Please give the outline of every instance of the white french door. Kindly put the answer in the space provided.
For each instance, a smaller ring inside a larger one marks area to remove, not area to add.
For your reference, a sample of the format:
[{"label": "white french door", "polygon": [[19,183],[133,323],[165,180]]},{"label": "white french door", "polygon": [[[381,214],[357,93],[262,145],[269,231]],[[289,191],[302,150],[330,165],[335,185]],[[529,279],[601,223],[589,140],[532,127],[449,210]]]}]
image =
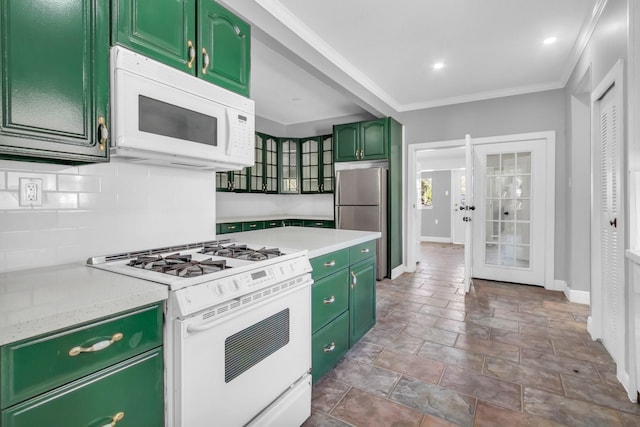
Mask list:
[{"label": "white french door", "polygon": [[475,207],[472,220],[472,277],[509,282],[545,286],[545,246],[546,226],[545,209],[546,199],[545,195],[547,167],[546,142],[545,138],[512,142],[505,142],[473,145],[473,199]]}]

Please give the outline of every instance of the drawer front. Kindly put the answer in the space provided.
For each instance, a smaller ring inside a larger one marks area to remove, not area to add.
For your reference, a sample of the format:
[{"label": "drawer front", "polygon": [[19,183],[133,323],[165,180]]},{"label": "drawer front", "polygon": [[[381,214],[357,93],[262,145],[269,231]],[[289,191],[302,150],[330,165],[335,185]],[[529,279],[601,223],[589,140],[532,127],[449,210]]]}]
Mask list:
[{"label": "drawer front", "polygon": [[[1,347],[0,354],[1,367],[0,374],[0,407],[5,408],[35,395],[49,390],[146,351],[162,345],[162,309],[159,304],[119,316],[35,339],[26,340]],[[74,350],[92,348],[96,351],[82,351],[77,354]]]},{"label": "drawer front", "polygon": [[349,276],[347,268],[316,281],[312,287],[312,331],[315,332],[327,324],[337,316],[342,313],[348,308],[349,288]]},{"label": "drawer front", "polygon": [[246,222],[242,223],[242,231],[249,231],[263,229],[265,228],[265,223],[262,221],[255,221],[253,222]]},{"label": "drawer front", "polygon": [[341,358],[345,355],[348,349],[349,337],[349,319],[347,311],[312,336],[312,377],[314,382],[318,380],[329,370],[336,365]]},{"label": "drawer front", "polygon": [[282,227],[283,225],[283,221],[281,220],[275,220],[271,221],[265,221],[265,228],[271,228]]},{"label": "drawer front", "polygon": [[158,348],[64,386],[45,394],[12,407],[2,413],[2,427],[61,426],[93,426],[120,425],[119,421],[111,424],[118,413],[123,426],[132,426],[155,427],[164,425],[163,370],[162,348]]},{"label": "drawer front", "polygon": [[301,227],[305,225],[304,224],[303,220],[293,219],[288,219],[290,220],[285,220],[286,225],[289,226],[297,226]]},{"label": "drawer front", "polygon": [[312,276],[314,280],[317,280],[341,269],[346,268],[349,264],[349,249],[344,249],[342,250],[333,252],[328,254],[313,258],[310,261],[313,269]]},{"label": "drawer front", "polygon": [[353,246],[349,248],[350,263],[353,264],[370,257],[375,256],[376,250],[376,240],[372,240],[358,245]]},{"label": "drawer front", "polygon": [[303,223],[305,227],[327,228],[334,228],[334,223],[333,221],[315,220],[304,220]]},{"label": "drawer front", "polygon": [[220,225],[220,234],[230,233],[241,232],[242,230],[242,223],[223,223],[221,224]]}]

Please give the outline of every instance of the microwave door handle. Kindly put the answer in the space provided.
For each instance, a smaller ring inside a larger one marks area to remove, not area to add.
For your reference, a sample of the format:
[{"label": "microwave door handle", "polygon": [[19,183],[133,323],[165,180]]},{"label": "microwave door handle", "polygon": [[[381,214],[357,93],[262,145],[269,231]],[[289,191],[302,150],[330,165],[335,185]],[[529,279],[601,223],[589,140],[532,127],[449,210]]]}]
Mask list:
[{"label": "microwave door handle", "polygon": [[225,109],[226,132],[225,137],[225,149],[226,155],[231,155],[232,146],[231,141],[232,134],[231,121],[231,117],[230,113],[228,109]]}]

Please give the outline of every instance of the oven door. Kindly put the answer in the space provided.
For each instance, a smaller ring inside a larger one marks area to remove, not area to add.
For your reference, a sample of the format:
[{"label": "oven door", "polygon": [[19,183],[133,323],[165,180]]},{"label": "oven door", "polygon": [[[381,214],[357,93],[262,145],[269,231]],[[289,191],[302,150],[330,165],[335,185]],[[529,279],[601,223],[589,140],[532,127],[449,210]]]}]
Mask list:
[{"label": "oven door", "polygon": [[[174,371],[175,415],[174,422],[175,426],[190,427],[210,425],[240,426],[249,422],[277,399],[281,402],[286,399],[285,392],[311,369],[310,281],[219,318],[204,320],[202,315],[184,320],[174,320]],[[310,382],[308,382],[308,397],[303,419],[290,419],[288,425],[300,425],[310,414]],[[291,396],[296,402],[295,416],[300,417],[299,398]],[[287,408],[286,404],[278,406]]]}]

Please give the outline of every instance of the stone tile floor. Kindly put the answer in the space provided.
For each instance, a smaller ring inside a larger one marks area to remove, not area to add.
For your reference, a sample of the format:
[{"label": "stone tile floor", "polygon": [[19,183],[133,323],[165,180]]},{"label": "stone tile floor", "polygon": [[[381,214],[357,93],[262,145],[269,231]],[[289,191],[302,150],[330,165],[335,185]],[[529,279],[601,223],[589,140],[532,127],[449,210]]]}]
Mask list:
[{"label": "stone tile floor", "polygon": [[422,243],[421,262],[416,273],[403,275],[393,281],[385,280],[377,283],[377,324],[343,359],[338,365],[314,385],[311,417],[304,426],[607,426],[640,426],[640,405],[630,402],[616,377],[616,365],[600,343],[592,341],[586,329],[589,307],[568,302],[563,293],[544,290],[539,287],[475,280],[470,293],[465,297],[461,284],[463,273],[463,247],[437,243]]}]

